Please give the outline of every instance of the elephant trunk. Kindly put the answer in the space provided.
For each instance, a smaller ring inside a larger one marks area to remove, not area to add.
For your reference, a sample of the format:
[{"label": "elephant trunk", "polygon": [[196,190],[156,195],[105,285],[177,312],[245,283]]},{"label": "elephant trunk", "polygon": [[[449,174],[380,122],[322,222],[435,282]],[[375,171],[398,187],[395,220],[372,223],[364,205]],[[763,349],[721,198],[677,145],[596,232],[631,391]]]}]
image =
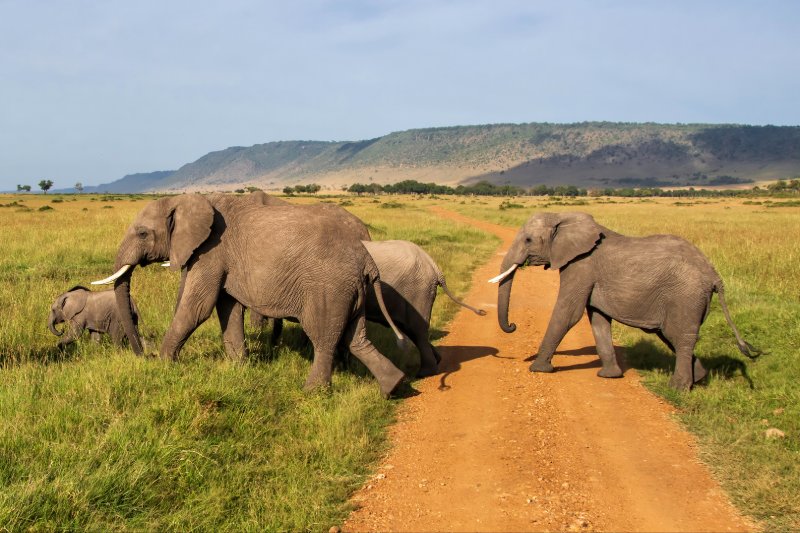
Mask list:
[{"label": "elephant trunk", "polygon": [[513,333],[516,329],[516,324],[508,322],[508,312],[510,300],[510,295],[514,276],[513,272],[500,283],[498,290],[498,321],[501,329],[506,333]]},{"label": "elephant trunk", "polygon": [[51,311],[48,318],[48,327],[51,333],[57,336],[62,336],[63,332],[56,329],[55,325],[57,321],[54,311]]},{"label": "elephant trunk", "polygon": [[508,322],[508,314],[510,299],[510,295],[517,266],[524,264],[527,258],[523,241],[523,236],[521,232],[515,239],[505,257],[501,266],[501,270],[502,274],[495,279],[500,279],[498,290],[498,322],[502,330],[506,333],[513,333],[516,329],[516,324]]},{"label": "elephant trunk", "polygon": [[130,293],[130,281],[133,268],[130,269],[115,281],[115,286],[114,288],[118,314],[124,330],[132,349],[136,355],[143,355],[143,349],[137,328],[133,318],[134,313]]}]

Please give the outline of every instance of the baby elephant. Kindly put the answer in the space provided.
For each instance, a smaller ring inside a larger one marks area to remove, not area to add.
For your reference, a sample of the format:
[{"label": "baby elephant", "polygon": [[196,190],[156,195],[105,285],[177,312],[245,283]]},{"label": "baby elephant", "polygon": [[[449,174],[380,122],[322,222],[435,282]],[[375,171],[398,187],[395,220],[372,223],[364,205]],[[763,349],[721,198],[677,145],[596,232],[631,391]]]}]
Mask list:
[{"label": "baby elephant", "polygon": [[[116,345],[122,345],[122,341],[126,338],[122,325],[118,317],[114,290],[95,292],[81,286],[77,286],[58,296],[52,305],[48,320],[48,327],[53,334],[61,337],[58,343],[59,347],[63,347],[77,340],[85,329],[89,329],[92,340],[99,341],[101,334],[105,333],[109,334]],[[134,321],[138,326],[138,308],[132,303]],[[68,325],[60,332],[55,326],[64,323]]]}]

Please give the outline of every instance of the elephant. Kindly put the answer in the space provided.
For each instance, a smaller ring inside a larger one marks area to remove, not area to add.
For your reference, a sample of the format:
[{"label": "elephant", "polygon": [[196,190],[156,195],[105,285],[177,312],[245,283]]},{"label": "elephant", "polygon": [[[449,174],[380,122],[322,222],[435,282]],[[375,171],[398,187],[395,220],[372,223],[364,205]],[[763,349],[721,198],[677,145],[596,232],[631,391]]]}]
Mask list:
[{"label": "elephant", "polygon": [[[84,330],[89,329],[92,340],[99,342],[102,334],[109,334],[114,344],[121,346],[125,337],[124,329],[118,315],[114,291],[93,292],[88,288],[81,286],[75,286],[57,297],[53,303],[48,318],[48,328],[55,335],[61,337],[58,343],[59,347],[64,347],[80,338]],[[134,328],[138,328],[139,315],[137,306],[131,300],[132,314]],[[56,326],[66,322],[67,326],[64,330],[59,331]]]},{"label": "elephant", "polygon": [[[437,294],[438,287],[442,287],[445,294],[459,305],[481,316],[487,315],[485,311],[471,306],[458,299],[449,291],[442,271],[433,259],[420,247],[412,242],[401,240],[387,240],[385,241],[362,241],[364,245],[377,265],[381,276],[381,286],[385,303],[391,317],[400,330],[417,346],[420,354],[421,364],[417,377],[425,377],[436,374],[441,357],[429,341],[429,330],[432,307]],[[366,311],[366,320],[388,325],[380,312],[374,292],[370,289],[367,296]]]},{"label": "elephant", "polygon": [[[471,306],[458,299],[449,291],[442,271],[432,258],[415,243],[403,240],[369,241],[363,240],[363,244],[374,260],[380,273],[382,294],[389,315],[400,330],[420,350],[421,366],[415,377],[421,378],[437,374],[441,357],[429,340],[429,330],[432,307],[439,287],[456,303],[481,316],[486,316],[486,311]],[[389,326],[380,309],[374,289],[370,287],[367,294],[366,307],[366,320]],[[272,344],[276,343],[281,332],[281,321],[274,321],[272,336]],[[263,324],[263,318],[251,312],[252,325],[259,327]]]},{"label": "elephant", "polygon": [[612,320],[656,334],[676,355],[676,366],[670,380],[671,388],[688,390],[708,373],[693,353],[700,328],[708,313],[713,293],[717,293],[725,317],[736,338],[739,350],[747,357],[756,358],[761,352],[742,339],[731,318],[725,301],[723,282],[707,258],[692,243],[673,235],[655,235],[643,237],[624,236],[599,225],[589,213],[568,213],[538,213],[530,217],[518,232],[502,263],[500,275],[489,281],[498,282],[498,319],[501,329],[507,333],[515,332],[516,326],[508,323],[508,310],[515,269],[526,264],[559,270],[560,286],[556,303],[537,355],[529,369],[534,372],[553,372],[552,356],[564,336],[580,319],[586,309],[602,365],[599,376],[609,378],[622,377],[622,372],[617,363],[611,336]]},{"label": "elephant", "polygon": [[[135,354],[144,352],[131,320],[130,279],[135,266],[167,261],[173,271],[181,270],[181,281],[174,315],[159,351],[162,358],[176,360],[183,345],[196,328],[217,309],[226,355],[240,361],[247,354],[244,340],[243,311],[245,306],[265,316],[297,319],[314,345],[314,360],[305,384],[306,389],[330,385],[334,350],[341,341],[376,377],[384,397],[389,397],[404,379],[403,374],[366,339],[364,310],[367,286],[372,285],[384,310],[378,268],[359,240],[337,229],[337,219],[327,210],[306,206],[273,206],[228,204],[229,200],[217,199],[218,208],[207,198],[198,194],[185,194],[153,201],[143,208],[126,232],[118,249],[113,275],[94,284],[114,284],[118,309]],[[403,336],[387,316],[398,338]]]}]

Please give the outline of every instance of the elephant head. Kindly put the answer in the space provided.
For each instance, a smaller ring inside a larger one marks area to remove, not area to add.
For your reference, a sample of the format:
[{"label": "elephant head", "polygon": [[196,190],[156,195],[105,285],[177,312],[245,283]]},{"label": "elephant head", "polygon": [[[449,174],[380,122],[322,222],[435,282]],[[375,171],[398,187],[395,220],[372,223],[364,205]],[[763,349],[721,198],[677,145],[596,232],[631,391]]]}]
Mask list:
[{"label": "elephant head", "polygon": [[76,286],[59,296],[52,305],[48,320],[48,328],[54,335],[59,336],[63,335],[63,331],[56,330],[56,325],[64,323],[70,320],[82,311],[85,307],[88,299],[89,289],[81,286]]},{"label": "elephant head", "polygon": [[138,215],[128,229],[119,247],[115,262],[115,274],[103,280],[93,282],[93,284],[115,284],[115,292],[119,316],[126,334],[135,353],[140,355],[144,351],[133,319],[130,292],[130,280],[133,268],[137,265],[145,266],[154,262],[169,261],[171,269],[180,271],[188,263],[194,251],[209,237],[214,220],[214,210],[208,200],[199,194],[187,194],[178,196],[162,198],[147,205]]},{"label": "elephant head", "polygon": [[502,273],[491,281],[500,283],[498,290],[498,319],[500,327],[507,333],[515,331],[517,325],[508,323],[508,310],[512,285],[516,268],[525,264],[545,266],[545,268],[560,269],[578,257],[590,252],[602,238],[606,230],[595,222],[590,215],[583,213],[541,213],[533,216],[525,223],[517,234],[503,261],[501,268]]}]

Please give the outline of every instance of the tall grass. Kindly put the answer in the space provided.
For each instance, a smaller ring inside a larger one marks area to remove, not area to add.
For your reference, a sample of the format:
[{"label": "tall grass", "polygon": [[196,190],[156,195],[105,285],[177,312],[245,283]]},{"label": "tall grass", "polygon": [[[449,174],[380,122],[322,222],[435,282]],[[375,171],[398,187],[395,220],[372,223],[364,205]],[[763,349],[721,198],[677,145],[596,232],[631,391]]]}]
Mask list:
[{"label": "tall grass", "polygon": [[[678,417],[700,440],[702,457],[743,511],[763,522],[769,530],[795,530],[800,528],[800,346],[800,240],[800,208],[748,203],[737,200],[630,200],[617,202],[601,199],[573,201],[532,198],[513,201],[524,206],[520,209],[500,209],[500,200],[451,200],[448,205],[462,213],[518,228],[536,210],[590,212],[600,224],[627,235],[678,234],[697,245],[709,258],[725,282],[727,302],[737,327],[748,341],[767,352],[757,362],[747,362],[737,351],[734,338],[714,297],[711,313],[703,327],[695,353],[711,372],[707,384],[687,393],[672,391],[667,384],[675,364],[671,352],[655,336],[615,324],[614,341],[625,349],[628,364],[641,372],[645,385],[680,408]],[[769,438],[766,432],[773,427],[783,432],[785,437]]]},{"label": "tall grass", "polygon": [[[84,338],[63,353],[55,349],[56,340],[46,328],[47,313],[55,296],[71,287],[108,275],[123,231],[149,198],[121,196],[66,196],[54,204],[52,196],[0,196],[0,235],[0,309],[6,311],[0,323],[0,526],[11,529],[154,530],[319,530],[340,522],[348,511],[347,497],[364,480],[385,448],[385,428],[392,421],[396,402],[383,400],[373,379],[352,371],[335,372],[332,393],[303,394],[302,385],[310,365],[311,350],[302,344],[297,326],[288,326],[283,344],[272,348],[264,332],[247,331],[252,360],[241,366],[226,361],[215,317],[203,324],[184,346],[179,363],[169,364]],[[471,269],[490,254],[496,242],[481,233],[450,222],[430,224],[430,214],[412,205],[390,211],[358,200],[351,210],[371,224],[375,238],[404,238],[418,242],[439,262],[457,291],[466,291]],[[148,352],[155,352],[171,319],[178,283],[177,275],[156,266],[136,269],[131,288],[141,312],[141,327]],[[419,354],[399,352],[380,328],[370,331],[383,351],[401,367],[414,370]],[[434,308],[434,327],[442,328],[453,312],[443,297]]]}]

